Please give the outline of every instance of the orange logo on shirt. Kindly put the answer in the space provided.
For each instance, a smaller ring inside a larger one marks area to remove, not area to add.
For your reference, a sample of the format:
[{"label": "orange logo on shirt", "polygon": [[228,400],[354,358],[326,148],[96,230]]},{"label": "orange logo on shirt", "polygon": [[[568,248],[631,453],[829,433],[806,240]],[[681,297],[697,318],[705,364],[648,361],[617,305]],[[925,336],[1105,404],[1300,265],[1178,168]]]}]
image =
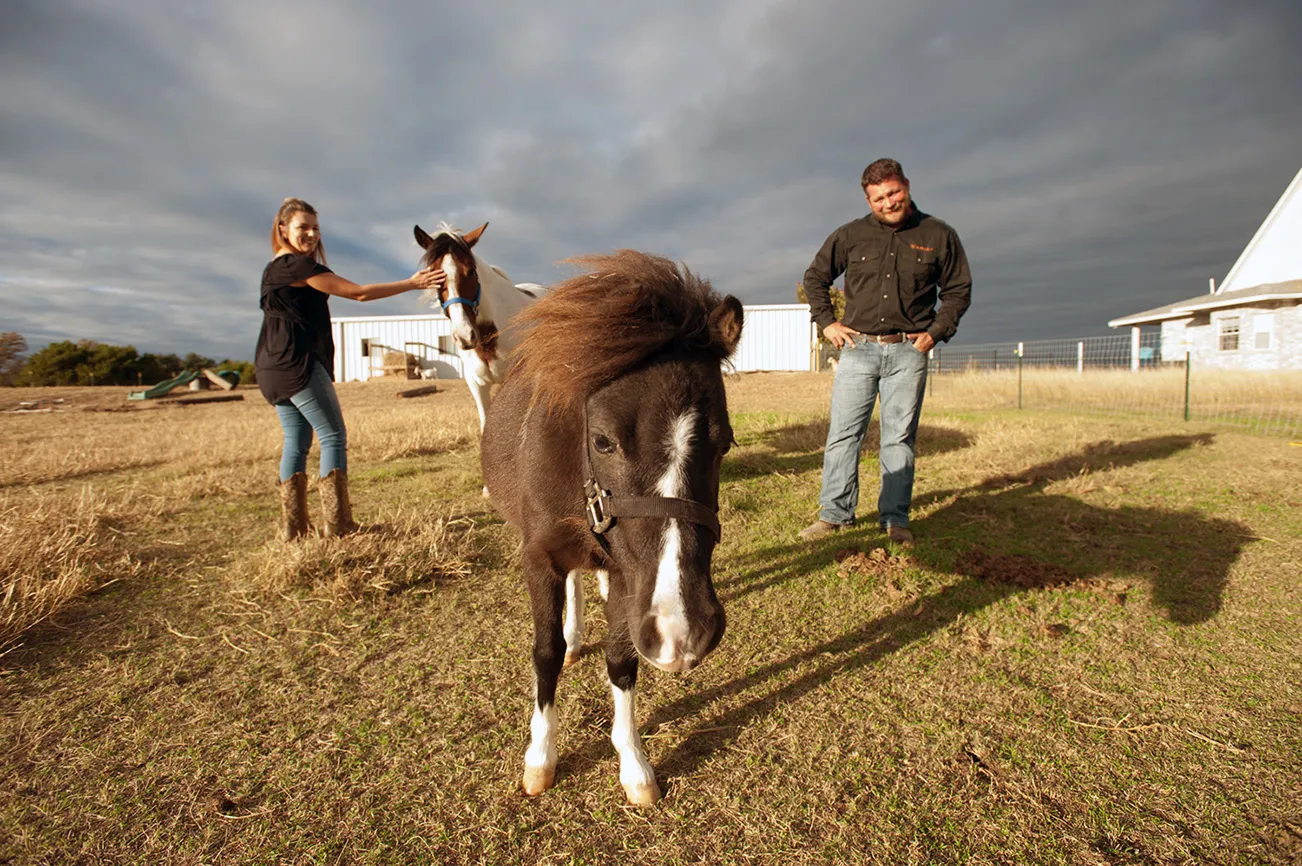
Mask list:
[{"label": "orange logo on shirt", "polygon": [[935,252],[934,248],[927,247],[914,244],[912,242],[908,242],[910,247],[915,250],[929,252]]}]

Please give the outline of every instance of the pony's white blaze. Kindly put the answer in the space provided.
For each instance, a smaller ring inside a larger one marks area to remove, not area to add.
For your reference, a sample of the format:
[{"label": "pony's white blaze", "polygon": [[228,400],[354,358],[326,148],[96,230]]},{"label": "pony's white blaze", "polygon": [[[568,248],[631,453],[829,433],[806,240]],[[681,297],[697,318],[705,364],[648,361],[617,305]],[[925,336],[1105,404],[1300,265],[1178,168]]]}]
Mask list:
[{"label": "pony's white blaze", "polygon": [[660,793],[653,771],[644,753],[641,738],[636,725],[634,689],[624,690],[611,684],[614,707],[611,741],[620,758],[620,782],[629,801],[634,804],[641,805],[652,803],[659,799]]},{"label": "pony's white blaze", "polygon": [[[662,668],[676,670],[684,664],[683,656],[689,637],[689,627],[682,590],[682,569],[680,559],[681,538],[679,520],[669,519],[666,526],[652,599],[652,609],[662,641],[660,656],[651,662]],[[687,470],[698,414],[694,408],[676,418],[670,427],[666,443],[669,456],[667,466],[657,485],[658,495],[673,498],[686,498]]]},{"label": "pony's white blaze", "polygon": [[[469,345],[474,342],[474,332],[462,303],[449,306],[445,311],[451,322],[454,336],[461,345]],[[446,275],[446,284],[449,298],[460,297],[458,282],[460,274],[455,258],[449,253],[444,256],[441,263],[441,267]]]}]

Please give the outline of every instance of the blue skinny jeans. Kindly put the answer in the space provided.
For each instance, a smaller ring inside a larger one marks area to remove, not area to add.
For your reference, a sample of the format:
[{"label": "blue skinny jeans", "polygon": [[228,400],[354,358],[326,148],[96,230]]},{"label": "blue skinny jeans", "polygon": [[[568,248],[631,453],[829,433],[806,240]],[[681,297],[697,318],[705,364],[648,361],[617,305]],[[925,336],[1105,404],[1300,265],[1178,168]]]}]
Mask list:
[{"label": "blue skinny jeans", "polygon": [[306,471],[306,462],[314,431],[320,443],[320,477],[326,477],[333,469],[347,470],[346,433],[342,412],[332,381],[322,364],[316,363],[307,386],[287,400],[276,403],[275,407],[284,433],[284,442],[280,467],[280,478],[283,483],[296,473]]},{"label": "blue skinny jeans", "polygon": [[908,341],[884,345],[863,339],[858,345],[847,343],[842,349],[833,384],[829,430],[825,446],[819,514],[823,521],[845,526],[854,523],[859,494],[859,454],[878,394],[881,401],[879,462],[882,474],[877,516],[881,526],[908,526],[914,476],[914,446],[926,383],[927,357]]}]

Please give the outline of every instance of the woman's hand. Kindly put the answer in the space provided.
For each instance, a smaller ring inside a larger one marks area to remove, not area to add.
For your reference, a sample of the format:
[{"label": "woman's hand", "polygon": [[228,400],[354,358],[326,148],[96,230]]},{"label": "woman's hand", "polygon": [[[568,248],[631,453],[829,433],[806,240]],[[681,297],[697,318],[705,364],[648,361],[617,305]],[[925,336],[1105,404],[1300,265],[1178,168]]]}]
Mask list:
[{"label": "woman's hand", "polygon": [[410,282],[417,288],[422,289],[429,289],[442,287],[446,282],[446,275],[442,268],[428,268],[417,272],[410,278]]}]

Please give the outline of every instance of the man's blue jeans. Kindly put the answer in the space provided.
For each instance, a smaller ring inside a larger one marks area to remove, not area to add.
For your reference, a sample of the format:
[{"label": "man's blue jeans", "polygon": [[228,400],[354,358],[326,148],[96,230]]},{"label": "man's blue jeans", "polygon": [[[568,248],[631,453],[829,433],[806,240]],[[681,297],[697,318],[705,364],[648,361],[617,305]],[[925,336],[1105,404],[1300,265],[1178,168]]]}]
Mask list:
[{"label": "man's blue jeans", "polygon": [[347,471],[346,434],[341,408],[329,375],[321,364],[316,363],[307,387],[286,400],[274,404],[284,432],[284,443],[280,468],[280,480],[285,481],[298,472],[305,472],[307,458],[314,430],[320,443],[320,476],[324,478],[335,469]]},{"label": "man's blue jeans", "polygon": [[914,474],[914,446],[926,382],[927,357],[908,341],[883,345],[860,338],[858,345],[844,344],[833,383],[830,424],[825,448],[820,503],[822,521],[845,526],[853,523],[859,495],[859,455],[877,396],[881,395],[880,442],[881,487],[878,504],[880,525],[908,526]]}]

